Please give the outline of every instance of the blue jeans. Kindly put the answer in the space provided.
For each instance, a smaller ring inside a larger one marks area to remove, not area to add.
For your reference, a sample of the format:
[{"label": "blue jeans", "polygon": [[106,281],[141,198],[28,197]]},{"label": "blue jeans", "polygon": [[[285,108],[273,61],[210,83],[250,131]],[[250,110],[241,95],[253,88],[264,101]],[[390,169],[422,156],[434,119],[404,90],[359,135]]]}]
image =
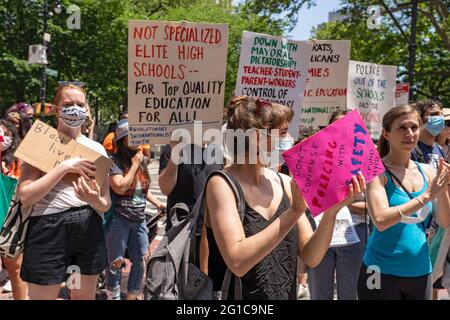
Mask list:
[{"label": "blue jeans", "polygon": [[128,254],[132,264],[128,282],[128,293],[136,295],[140,293],[141,285],[145,270],[145,263],[144,258],[147,253],[149,245],[148,232],[145,222],[134,222],[124,219],[114,212],[106,234],[106,239],[108,254],[108,266],[106,270],[107,278],[107,289],[111,291],[118,291],[120,295],[120,288],[122,269],[122,264],[124,260],[125,252],[128,249]]},{"label": "blue jeans", "polygon": [[362,263],[363,256],[365,248],[364,243],[364,235],[365,229],[364,222],[354,226],[360,241],[360,242],[353,245],[339,247],[329,248],[322,261],[317,267],[308,269],[308,284],[311,300],[333,300],[334,294],[334,277],[336,272],[337,291],[339,300],[357,300],[357,285],[359,273]]}]

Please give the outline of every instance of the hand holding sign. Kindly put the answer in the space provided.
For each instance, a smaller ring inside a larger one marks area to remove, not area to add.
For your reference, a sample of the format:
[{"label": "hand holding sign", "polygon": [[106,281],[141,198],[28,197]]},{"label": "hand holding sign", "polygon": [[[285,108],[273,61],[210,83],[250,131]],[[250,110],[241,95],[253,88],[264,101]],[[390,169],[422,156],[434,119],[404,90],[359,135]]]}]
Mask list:
[{"label": "hand holding sign", "polygon": [[59,164],[59,166],[62,166],[67,173],[75,173],[81,175],[84,179],[88,180],[94,177],[95,177],[96,166],[93,162],[79,157],[75,157],[64,161]]},{"label": "hand holding sign", "polygon": [[349,191],[346,198],[340,203],[343,206],[347,206],[351,204],[355,201],[357,195],[360,193],[365,191],[366,185],[364,175],[360,172],[358,172],[358,175],[352,177],[352,183],[349,184]]},{"label": "hand holding sign", "polygon": [[306,210],[307,205],[304,198],[302,193],[299,191],[296,183],[294,179],[292,179],[290,184],[291,186],[292,199],[292,203],[291,207],[294,212],[305,212]]},{"label": "hand holding sign", "polygon": [[[286,163],[305,199],[314,217],[344,200],[348,198],[348,183],[354,181],[353,177],[361,171],[366,181],[371,181],[385,170],[383,165],[366,127],[358,111],[354,110],[317,133],[282,154]],[[360,179],[358,183],[362,190],[364,189],[365,181]],[[355,183],[353,191],[358,191],[358,187]]]}]

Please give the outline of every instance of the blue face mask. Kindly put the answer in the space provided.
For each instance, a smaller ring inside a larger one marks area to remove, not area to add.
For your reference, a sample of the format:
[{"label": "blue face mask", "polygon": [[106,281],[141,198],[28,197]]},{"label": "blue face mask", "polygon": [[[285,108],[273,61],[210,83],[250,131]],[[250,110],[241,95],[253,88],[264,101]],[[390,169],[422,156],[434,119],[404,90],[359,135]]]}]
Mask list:
[{"label": "blue face mask", "polygon": [[294,143],[294,139],[292,138],[281,138],[279,139],[278,150],[281,152],[288,150],[292,147]]},{"label": "blue face mask", "polygon": [[440,134],[445,127],[445,121],[443,116],[429,116],[428,121],[424,126],[425,128],[431,135],[436,136]]}]

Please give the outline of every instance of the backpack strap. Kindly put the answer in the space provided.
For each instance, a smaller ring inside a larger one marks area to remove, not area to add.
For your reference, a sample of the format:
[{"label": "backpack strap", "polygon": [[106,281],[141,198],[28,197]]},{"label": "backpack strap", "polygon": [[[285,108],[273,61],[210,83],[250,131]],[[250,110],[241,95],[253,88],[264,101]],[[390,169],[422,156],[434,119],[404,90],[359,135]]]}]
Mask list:
[{"label": "backpack strap", "polygon": [[[244,218],[245,212],[245,196],[242,188],[238,180],[232,175],[223,170],[218,172],[218,171],[214,171],[209,175],[208,180],[215,175],[219,175],[223,177],[231,188],[235,196],[238,212],[241,221],[242,223]],[[221,290],[221,299],[226,300],[228,299],[230,283],[233,275],[230,269],[227,268],[222,285]],[[240,277],[234,276],[234,300],[242,300],[242,285]],[[206,190],[206,183],[205,185],[205,192]]]}]

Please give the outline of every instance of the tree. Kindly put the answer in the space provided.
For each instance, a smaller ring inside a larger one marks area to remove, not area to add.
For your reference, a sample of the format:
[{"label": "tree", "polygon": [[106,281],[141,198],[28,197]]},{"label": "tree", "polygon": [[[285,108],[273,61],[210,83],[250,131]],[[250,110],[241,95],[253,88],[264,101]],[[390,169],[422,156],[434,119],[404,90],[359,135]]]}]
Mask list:
[{"label": "tree", "polygon": [[[230,0],[110,0],[106,1],[96,0],[63,0],[64,9],[73,4],[81,8],[81,30],[67,28],[66,22],[68,15],[65,11],[58,15],[54,14],[49,21],[49,32],[52,36],[49,52],[49,67],[59,72],[58,79],[49,78],[47,85],[47,101],[51,102],[54,98],[54,90],[57,80],[76,81],[86,82],[91,105],[98,110],[102,123],[117,119],[120,105],[127,106],[127,34],[128,20],[135,19],[162,20],[180,20],[204,22],[229,23],[229,41],[226,88],[226,100],[229,99],[234,88],[239,59],[242,32],[245,30],[276,35],[282,35],[283,29],[279,23],[268,23],[260,11],[246,11],[239,7],[233,7]],[[42,43],[42,8],[43,0],[6,0],[5,4],[0,4],[0,46],[6,50],[0,55],[0,108],[4,111],[12,103],[19,100],[32,103],[38,101],[42,66],[27,65],[28,45]],[[281,12],[276,6],[275,12]]]},{"label": "tree", "polygon": [[[371,30],[367,26],[367,20],[369,16],[367,9],[369,5],[373,4],[373,1],[343,1],[344,8],[340,11],[345,15],[350,14],[350,18],[340,22],[331,22],[323,24],[314,30],[313,37],[319,39],[352,39],[351,59],[398,66],[398,80],[407,81],[409,49],[408,44],[390,17],[384,12],[380,28]],[[415,99],[436,98],[440,100],[446,105],[450,105],[450,53],[445,44],[441,34],[437,32],[429,16],[423,15],[424,10],[431,12],[430,3],[420,3],[420,10],[417,23],[417,43],[415,73]],[[409,37],[410,27],[410,19],[408,11],[410,7],[406,6],[406,1],[397,1],[398,7],[394,5],[393,1],[384,1],[390,8],[394,8],[395,16],[407,37]]]}]

